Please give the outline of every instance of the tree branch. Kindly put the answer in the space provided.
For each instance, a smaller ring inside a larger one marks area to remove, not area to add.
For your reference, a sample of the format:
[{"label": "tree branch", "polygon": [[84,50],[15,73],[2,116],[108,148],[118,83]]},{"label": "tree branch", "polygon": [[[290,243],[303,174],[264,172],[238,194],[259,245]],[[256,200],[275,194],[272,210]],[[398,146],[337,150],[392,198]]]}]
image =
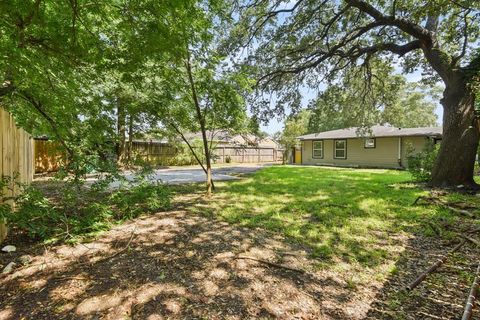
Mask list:
[{"label": "tree branch", "polygon": [[58,140],[62,145],[68,153],[72,160],[74,158],[75,154],[72,148],[69,147],[62,135],[56,123],[46,112],[43,108],[43,106],[41,102],[37,100],[31,95],[27,92],[22,90],[18,93],[23,99],[31,104],[42,116],[49,124],[52,129]]},{"label": "tree branch", "polygon": [[399,45],[394,43],[381,43],[367,47],[360,47],[354,46],[347,51],[345,51],[339,49],[345,45],[343,44],[336,45],[331,52],[320,52],[320,56],[317,60],[313,60],[298,67],[289,69],[282,69],[271,72],[261,77],[258,81],[258,83],[267,80],[266,84],[267,84],[280,75],[287,74],[298,74],[308,69],[313,68],[330,58],[335,56],[341,59],[350,59],[355,60],[366,54],[370,55],[377,52],[386,51],[402,56],[414,50],[421,48],[421,40],[415,40],[403,45]]},{"label": "tree branch", "polygon": [[417,24],[402,18],[396,18],[393,16],[387,16],[382,13],[367,2],[360,0],[346,0],[347,3],[372,17],[375,21],[380,22],[386,25],[394,26],[398,28],[408,34],[424,42],[427,47],[430,47],[433,43],[433,38],[431,32]]},{"label": "tree branch", "polygon": [[[282,13],[291,13],[295,11],[298,7],[304,0],[298,0],[291,8],[287,9],[282,9],[270,11],[268,12],[264,15],[256,19],[252,26],[258,25],[255,28],[251,33],[246,45],[248,46],[255,37],[260,29],[271,19]],[[326,2],[325,0],[324,3]]]},{"label": "tree branch", "polygon": [[13,92],[15,88],[11,82],[7,80],[3,82],[3,83],[0,87],[0,98],[9,94]]},{"label": "tree branch", "polygon": [[468,42],[468,16],[471,11],[471,9],[467,9],[465,13],[463,18],[464,22],[463,29],[463,40],[462,49],[460,53],[456,56],[452,58],[451,66],[452,65],[453,66],[457,64],[459,60],[465,56],[467,48]]}]

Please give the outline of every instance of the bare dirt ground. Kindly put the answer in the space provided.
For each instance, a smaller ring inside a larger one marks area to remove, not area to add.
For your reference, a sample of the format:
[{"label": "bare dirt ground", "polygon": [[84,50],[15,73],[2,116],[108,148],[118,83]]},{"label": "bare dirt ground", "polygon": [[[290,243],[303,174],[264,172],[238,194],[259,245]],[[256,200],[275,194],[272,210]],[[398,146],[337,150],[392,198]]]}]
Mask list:
[{"label": "bare dirt ground", "polygon": [[[34,258],[29,265],[20,267],[10,274],[0,279],[0,298],[1,304],[0,319],[238,319],[269,318],[292,319],[361,319],[367,312],[375,291],[366,289],[353,293],[348,289],[345,282],[329,272],[314,272],[314,262],[307,258],[308,253],[305,248],[287,243],[283,238],[261,230],[243,229],[212,219],[189,214],[182,209],[140,218],[112,229],[94,242],[73,246],[62,245],[49,248],[37,248],[28,253]],[[19,248],[17,253],[1,255],[3,264],[26,252],[27,248]],[[267,264],[244,257],[273,262],[307,271],[301,272]]]},{"label": "bare dirt ground", "polygon": [[[18,265],[12,274],[0,275],[0,319],[275,319],[459,319],[468,292],[474,265],[479,256],[475,248],[468,245],[448,263],[411,293],[405,291],[405,286],[453,245],[415,236],[400,238],[404,250],[397,262],[397,271],[385,282],[372,280],[366,285],[352,287],[343,275],[333,268],[318,268],[318,260],[309,258],[309,248],[293,243],[280,236],[261,229],[249,229],[227,224],[212,218],[189,213],[186,208],[202,200],[198,197],[189,197],[173,210],[139,218],[118,226],[91,242],[71,246],[67,245],[39,246],[17,241],[17,252],[0,254],[0,264],[4,266],[11,261],[17,261]],[[31,261],[23,266],[19,263],[19,257],[26,254],[31,257]],[[473,319],[479,319],[478,310]]]}]

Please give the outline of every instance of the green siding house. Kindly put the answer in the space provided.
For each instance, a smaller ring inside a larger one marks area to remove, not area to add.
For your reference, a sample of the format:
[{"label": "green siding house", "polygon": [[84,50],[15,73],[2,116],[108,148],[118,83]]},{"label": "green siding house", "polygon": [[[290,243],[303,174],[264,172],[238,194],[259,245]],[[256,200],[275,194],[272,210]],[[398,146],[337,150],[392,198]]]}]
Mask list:
[{"label": "green siding house", "polygon": [[315,165],[359,167],[394,168],[404,168],[408,166],[406,158],[409,149],[415,152],[420,152],[429,141],[436,143],[440,141],[442,136],[442,127],[403,128],[399,128],[384,126],[374,126],[369,129],[353,128],[342,129],[304,135],[298,137],[301,143],[301,159],[295,163],[310,165]]}]

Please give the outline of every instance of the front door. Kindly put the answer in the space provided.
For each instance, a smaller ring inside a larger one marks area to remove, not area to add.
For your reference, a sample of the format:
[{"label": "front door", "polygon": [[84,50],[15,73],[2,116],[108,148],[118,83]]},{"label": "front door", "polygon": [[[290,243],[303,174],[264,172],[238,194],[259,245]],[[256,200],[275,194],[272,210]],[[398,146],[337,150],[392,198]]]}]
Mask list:
[{"label": "front door", "polygon": [[302,160],[301,150],[297,149],[295,149],[295,153],[294,162],[296,164],[301,164]]}]

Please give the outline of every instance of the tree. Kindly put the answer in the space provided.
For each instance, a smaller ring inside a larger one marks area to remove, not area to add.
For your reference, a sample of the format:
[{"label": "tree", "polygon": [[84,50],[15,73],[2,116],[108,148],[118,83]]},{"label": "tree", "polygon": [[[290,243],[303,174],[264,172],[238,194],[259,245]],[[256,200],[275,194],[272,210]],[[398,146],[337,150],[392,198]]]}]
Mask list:
[{"label": "tree", "polygon": [[[254,61],[260,88],[268,92],[276,92],[280,102],[297,100],[299,86],[304,84],[316,87],[324,80],[331,80],[342,76],[345,71],[351,68],[363,67],[367,69],[372,58],[377,57],[389,62],[401,57],[405,73],[422,67],[427,75],[426,80],[443,81],[445,88],[441,101],[444,111],[442,144],[432,174],[431,185],[439,187],[447,187],[462,184],[467,187],[478,188],[473,179],[474,160],[479,138],[478,126],[470,127],[474,122],[474,87],[478,85],[480,65],[479,35],[480,21],[480,2],[472,0],[413,1],[409,0],[371,1],[356,0],[326,1],[297,0],[293,2],[261,0],[247,1],[241,6],[240,23],[233,35],[255,48],[253,55],[247,58],[250,64]],[[366,73],[366,81],[370,80],[372,74]]]},{"label": "tree", "polygon": [[[179,4],[181,8],[175,12],[174,16],[177,44],[173,44],[175,51],[168,51],[162,55],[156,54],[156,47],[162,48],[165,44],[157,39],[149,27],[156,24],[163,6],[154,5],[150,9],[151,15],[144,16],[134,28],[136,34],[146,34],[146,39],[151,39],[148,46],[153,52],[144,58],[154,72],[154,76],[147,79],[154,91],[151,96],[153,104],[150,110],[156,121],[166,129],[172,131],[184,141],[206,174],[207,195],[211,193],[214,187],[212,177],[211,159],[212,141],[217,131],[227,129],[231,131],[243,130],[247,124],[246,108],[244,100],[244,96],[250,85],[249,81],[241,70],[234,72],[226,60],[226,56],[219,45],[228,27],[229,4],[223,1],[186,1]],[[186,133],[201,132],[204,157],[199,156],[186,137]]]},{"label": "tree", "polygon": [[[368,127],[378,124],[385,124],[400,127],[425,127],[437,125],[437,117],[434,112],[435,106],[432,102],[427,100],[425,90],[419,85],[412,83],[407,83],[403,75],[392,74],[392,68],[387,65],[378,62],[370,65],[371,71],[374,76],[369,83],[363,81],[363,77],[356,72],[346,73],[344,78],[337,83],[331,85],[317,96],[310,104],[308,109],[312,111],[308,128],[308,132],[319,132],[350,127]],[[369,94],[364,94],[367,89]]]},{"label": "tree", "polygon": [[297,114],[289,117],[285,122],[284,126],[283,131],[276,135],[276,139],[277,139],[284,149],[284,153],[283,158],[284,162],[285,162],[291,149],[297,145],[298,143],[297,137],[304,134],[308,133],[308,125],[312,116],[311,111],[307,110],[303,110]]},{"label": "tree", "polygon": [[[184,70],[184,80],[182,94],[177,93],[175,102],[171,103],[169,109],[162,115],[165,125],[172,128],[185,142],[206,174],[207,195],[211,194],[214,187],[212,176],[212,145],[215,134],[219,131],[227,130],[231,132],[242,131],[248,124],[248,119],[246,113],[246,108],[242,94],[248,87],[244,87],[249,83],[240,75],[227,73],[219,76],[217,63],[206,63],[208,64],[193,63],[190,54],[185,59],[185,69],[178,68],[179,71]],[[203,150],[205,162],[205,166],[184,134],[188,132],[200,132],[202,137]],[[208,55],[199,60],[204,61],[210,59],[211,62],[217,60]],[[176,84],[181,88],[183,84]],[[177,77],[177,81],[183,79]]]},{"label": "tree", "polygon": [[[91,98],[89,89],[97,75],[96,67],[106,51],[106,42],[102,40],[101,34],[107,34],[111,22],[120,16],[120,12],[110,3],[101,2],[36,0],[32,1],[14,1],[1,1],[0,8],[0,53],[2,57],[0,64],[0,74],[1,78],[0,101],[14,116],[16,120],[24,129],[33,134],[46,134],[60,143],[68,154],[68,169],[73,170],[77,179],[91,160],[91,144],[100,145],[105,137],[105,118],[100,109],[100,101]],[[88,119],[88,115],[96,113],[95,117]]]},{"label": "tree", "polygon": [[[196,4],[196,0],[169,3],[166,7],[156,1],[144,0],[132,2],[113,1],[93,2],[80,0],[64,1],[43,0],[27,1],[16,0],[0,3],[0,52],[3,58],[0,62],[0,73],[3,77],[0,95],[2,105],[8,108],[23,127],[33,134],[45,134],[60,142],[68,154],[68,170],[74,172],[76,177],[93,168],[105,169],[107,163],[115,158],[110,156],[116,152],[119,160],[125,159],[127,119],[130,132],[135,126],[134,120],[154,113],[144,99],[152,97],[151,78],[155,77],[149,64],[153,60],[166,64],[169,58],[174,57],[180,47],[184,47],[180,34],[190,25],[194,17],[189,10],[189,5]],[[139,103],[145,103],[142,109]]]}]

